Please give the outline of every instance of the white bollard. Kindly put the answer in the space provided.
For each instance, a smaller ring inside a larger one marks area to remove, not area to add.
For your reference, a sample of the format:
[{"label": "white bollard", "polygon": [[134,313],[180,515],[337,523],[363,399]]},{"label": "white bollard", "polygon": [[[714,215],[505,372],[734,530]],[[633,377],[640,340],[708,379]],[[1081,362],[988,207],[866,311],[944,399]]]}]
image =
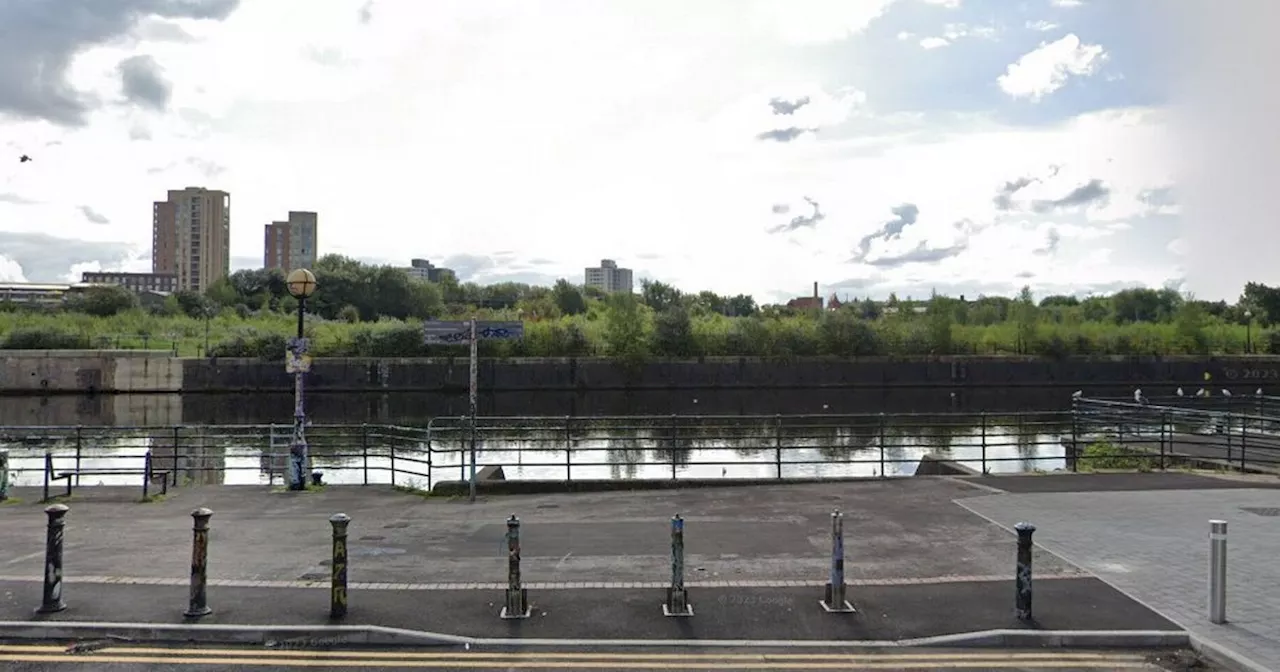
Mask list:
[{"label": "white bollard", "polygon": [[1227,522],[1220,520],[1211,520],[1209,573],[1208,582],[1208,613],[1210,622],[1217,624],[1222,624],[1226,622],[1227,554]]}]

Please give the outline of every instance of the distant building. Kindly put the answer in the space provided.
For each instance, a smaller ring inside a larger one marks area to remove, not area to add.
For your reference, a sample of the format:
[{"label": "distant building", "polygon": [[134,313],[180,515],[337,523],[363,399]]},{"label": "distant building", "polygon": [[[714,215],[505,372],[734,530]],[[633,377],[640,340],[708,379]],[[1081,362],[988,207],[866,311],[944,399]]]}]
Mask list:
[{"label": "distant building", "polygon": [[56,306],[61,304],[67,295],[78,292],[93,286],[79,283],[0,283],[0,304],[9,302],[17,304],[39,306]]},{"label": "distant building", "polygon": [[230,265],[230,198],[228,192],[195,187],[179,190],[169,190],[166,201],[153,203],[153,226],[152,271],[157,274],[171,274],[177,277],[178,289],[202,292],[214,282],[229,275]]},{"label": "distant building", "polygon": [[145,292],[162,293],[168,294],[178,290],[178,279],[175,274],[161,273],[132,273],[103,271],[105,272],[83,272],[82,277],[82,283],[89,284],[104,284],[121,286],[140,294]]},{"label": "distant building", "polygon": [[819,293],[818,283],[814,281],[813,288],[813,295],[805,297],[799,297],[791,300],[786,304],[788,308],[799,309],[811,309],[822,310],[824,306],[823,301]]},{"label": "distant building", "polygon": [[446,277],[451,278],[456,280],[456,274],[452,269],[434,266],[426,259],[415,258],[411,260],[411,266],[401,269],[413,279],[423,280],[435,283],[440,282]]},{"label": "distant building", "polygon": [[310,268],[314,266],[318,257],[318,216],[316,212],[290,211],[286,221],[273,223],[265,225],[264,253],[264,269],[279,269],[286,272],[299,268]]},{"label": "distant building", "polygon": [[633,274],[631,269],[617,267],[615,260],[603,259],[599,267],[589,267],[585,269],[585,286],[597,288],[609,293],[618,292],[624,292],[629,293],[633,291]]}]

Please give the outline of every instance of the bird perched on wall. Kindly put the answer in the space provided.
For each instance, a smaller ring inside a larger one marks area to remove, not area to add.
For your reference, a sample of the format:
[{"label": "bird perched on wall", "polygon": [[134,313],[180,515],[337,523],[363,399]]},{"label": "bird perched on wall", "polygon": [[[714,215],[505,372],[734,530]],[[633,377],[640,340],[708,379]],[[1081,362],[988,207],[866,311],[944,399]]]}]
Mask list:
[{"label": "bird perched on wall", "polygon": [[19,159],[20,163],[24,163],[32,161],[31,157],[27,155],[23,154],[25,155],[21,155]]},{"label": "bird perched on wall", "polygon": [[1226,389],[1223,389],[1222,392],[1223,396],[1228,397],[1232,396],[1230,391]]},{"label": "bird perched on wall", "polygon": [[1140,388],[1134,390],[1134,399],[1137,403],[1146,405],[1147,401],[1145,397],[1144,397]]},{"label": "bird perched on wall", "polygon": [[1179,387],[1176,391],[1176,395],[1179,397],[1183,397],[1184,396],[1184,392],[1183,388]]},{"label": "bird perched on wall", "polygon": [[1262,388],[1257,388],[1254,395],[1259,397],[1263,396],[1263,392]]},{"label": "bird perched on wall", "polygon": [[1082,398],[1083,394],[1082,390],[1078,390],[1074,392],[1071,394],[1072,399],[1078,399]]}]

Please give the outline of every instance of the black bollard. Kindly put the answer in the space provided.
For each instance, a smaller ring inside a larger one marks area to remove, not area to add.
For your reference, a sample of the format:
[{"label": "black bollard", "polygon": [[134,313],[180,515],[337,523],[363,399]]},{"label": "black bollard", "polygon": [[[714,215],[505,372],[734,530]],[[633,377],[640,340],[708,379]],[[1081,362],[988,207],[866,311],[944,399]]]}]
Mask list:
[{"label": "black bollard", "polygon": [[829,580],[825,590],[825,599],[819,602],[824,610],[830,613],[854,613],[855,609],[846,598],[846,589],[844,568],[843,514],[837,510],[831,514],[832,526],[832,548]]},{"label": "black bollard", "polygon": [[527,600],[527,592],[522,586],[520,566],[520,521],[513,513],[507,522],[508,570],[508,584],[505,596],[505,604],[500,613],[502,619],[517,619],[528,618],[531,614],[531,609]]},{"label": "black bollard", "polygon": [[1019,522],[1015,527],[1017,534],[1016,598],[1016,615],[1019,620],[1029,622],[1033,620],[1032,609],[1032,551],[1033,547],[1032,536],[1036,528],[1031,523]]},{"label": "black bollard", "polygon": [[213,512],[206,508],[199,508],[191,512],[193,520],[193,538],[189,600],[189,605],[184,615],[190,618],[198,618],[212,613],[212,609],[208,606],[207,595],[208,563],[208,545],[210,522]]},{"label": "black bollard", "polygon": [[684,542],[683,538],[684,520],[677,514],[671,520],[671,585],[667,590],[667,598],[663,606],[663,612],[665,616],[676,617],[686,617],[694,615],[693,608],[689,600],[684,584]]},{"label": "black bollard", "polygon": [[348,604],[347,594],[348,582],[348,559],[347,544],[348,528],[351,518],[342,512],[334,515],[329,519],[332,525],[333,533],[331,568],[331,593],[330,618],[336,620],[344,618],[347,614]]},{"label": "black bollard", "polygon": [[42,604],[37,613],[52,613],[59,612],[67,608],[62,596],[63,582],[63,555],[65,520],[69,507],[62,504],[55,504],[44,509],[47,516],[46,556]]}]

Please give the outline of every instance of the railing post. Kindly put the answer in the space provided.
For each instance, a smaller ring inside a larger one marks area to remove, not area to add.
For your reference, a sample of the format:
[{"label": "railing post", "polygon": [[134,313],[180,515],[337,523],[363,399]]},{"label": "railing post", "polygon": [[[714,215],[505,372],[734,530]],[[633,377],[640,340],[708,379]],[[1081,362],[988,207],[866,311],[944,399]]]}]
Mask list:
[{"label": "railing post", "polygon": [[363,485],[369,485],[369,457],[368,428],[367,423],[361,423],[361,441],[363,465]]},{"label": "railing post", "polygon": [[504,619],[519,619],[528,618],[531,614],[531,608],[527,599],[527,591],[522,587],[520,563],[520,521],[513,513],[507,521],[508,575],[507,588],[505,594],[505,603],[500,613],[500,617]]},{"label": "railing post", "polygon": [[173,485],[178,486],[178,479],[180,452],[180,438],[181,426],[176,424],[173,428]]},{"label": "railing post", "polygon": [[144,500],[148,498],[150,485],[153,475],[153,466],[152,453],[149,449],[144,456],[144,480],[142,488],[142,497]]},{"label": "railing post", "polygon": [[1073,397],[1071,407],[1071,442],[1068,448],[1069,452],[1068,461],[1071,472],[1078,472],[1079,439],[1079,399]]},{"label": "railing post", "polygon": [[1243,415],[1241,419],[1240,454],[1240,469],[1242,473],[1246,471],[1246,458],[1247,436],[1246,432],[1247,428],[1247,418]]},{"label": "railing post", "polygon": [[678,449],[678,422],[676,414],[670,415],[670,431],[671,453],[671,477],[673,481],[678,480],[677,469],[677,460],[676,453]]},{"label": "railing post", "polygon": [[213,613],[207,602],[208,556],[208,545],[210,522],[213,511],[207,508],[199,508],[191,512],[193,520],[193,543],[188,607],[184,615],[189,618],[197,618]]},{"label": "railing post", "polygon": [[[389,454],[390,482],[393,487],[396,485],[396,442],[392,440],[389,444]],[[427,452],[429,465],[428,468],[428,480],[430,480],[430,462],[432,446],[430,438],[430,429],[428,428]]]},{"label": "railing post", "polygon": [[886,471],[886,448],[885,444],[886,436],[886,425],[887,421],[885,413],[881,412],[879,415],[879,468],[881,477],[887,476]]},{"label": "railing post", "polygon": [[1168,411],[1161,411],[1161,427],[1160,444],[1159,467],[1162,472],[1166,469],[1166,439],[1172,442],[1172,433],[1169,426],[1170,422]]},{"label": "railing post", "polygon": [[1017,618],[1025,623],[1033,620],[1032,603],[1032,553],[1033,547],[1032,536],[1036,528],[1031,523],[1020,522],[1015,525],[1017,536],[1016,572],[1016,590],[1015,609]]},{"label": "railing post", "polygon": [[348,605],[348,559],[347,544],[348,528],[351,518],[344,513],[338,513],[331,516],[329,520],[332,526],[331,585],[330,618],[334,620],[340,620],[346,616]]},{"label": "railing post", "polygon": [[829,613],[854,613],[855,609],[846,598],[846,591],[844,567],[843,515],[838,509],[831,513],[831,525],[832,547],[830,565],[829,581],[826,586],[824,599],[820,601],[822,608]]},{"label": "railing post", "polygon": [[677,513],[671,520],[671,584],[667,591],[667,598],[663,605],[664,616],[673,617],[686,617],[694,615],[693,608],[688,598],[684,583],[684,542],[683,538],[684,520]]},{"label": "railing post", "polygon": [[564,430],[565,452],[566,462],[566,481],[571,481],[571,473],[572,453],[573,441],[572,437],[571,416],[565,416],[564,421],[565,425]]},{"label": "railing post", "polygon": [[68,608],[62,597],[63,579],[63,558],[65,518],[70,508],[63,504],[53,504],[45,509],[48,518],[47,523],[45,567],[43,582],[42,603],[37,613],[50,613],[59,612]]},{"label": "railing post", "polygon": [[44,463],[44,473],[42,502],[46,502],[50,500],[50,486],[53,473],[53,460],[51,452],[46,451]]},{"label": "railing post", "polygon": [[981,472],[984,476],[988,474],[987,461],[987,431],[986,414],[984,410],[980,414],[980,428]]},{"label": "railing post", "polygon": [[75,469],[76,473],[74,476],[76,486],[80,487],[80,474],[82,454],[82,426],[76,426],[75,443]]},{"label": "railing post", "polygon": [[1218,624],[1226,624],[1227,552],[1227,522],[1222,520],[1211,520],[1209,573],[1208,582],[1208,617],[1211,623]]},{"label": "railing post", "polygon": [[774,419],[775,429],[775,454],[776,476],[780,481],[783,477],[783,462],[782,458],[783,444],[783,431],[782,418],[781,414],[776,414]]}]

